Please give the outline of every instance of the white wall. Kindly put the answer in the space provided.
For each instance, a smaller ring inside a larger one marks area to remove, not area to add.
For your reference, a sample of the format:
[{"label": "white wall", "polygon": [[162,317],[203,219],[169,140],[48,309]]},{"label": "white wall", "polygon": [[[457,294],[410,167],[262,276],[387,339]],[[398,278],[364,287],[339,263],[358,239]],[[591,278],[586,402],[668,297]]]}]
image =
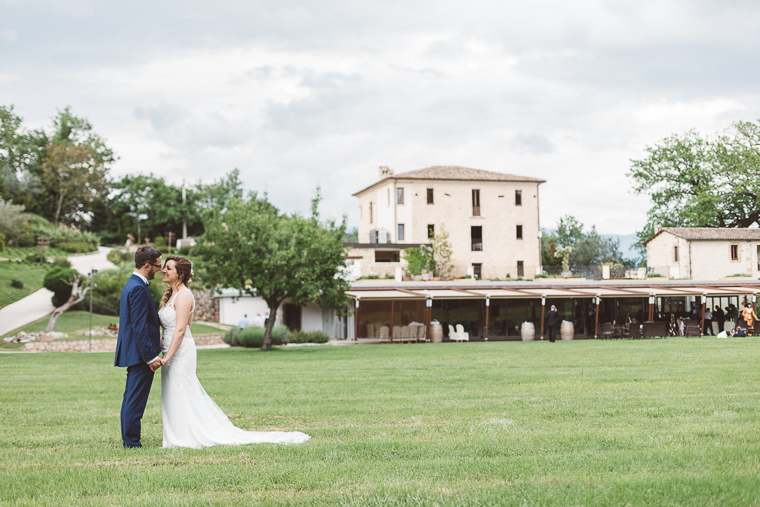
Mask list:
[{"label": "white wall", "polygon": [[311,331],[323,331],[322,318],[322,309],[317,303],[311,303],[302,309],[301,329],[306,332]]},{"label": "white wall", "polygon": [[[735,274],[745,274],[756,278],[760,277],[760,271],[758,267],[757,249],[760,241],[718,240],[696,240],[688,241],[667,232],[663,232],[647,244],[647,266],[658,270],[662,268],[677,267],[681,277],[696,280],[713,280],[725,278]],[[731,260],[731,245],[737,245],[739,250],[739,260]],[[679,262],[674,261],[674,246],[679,247]],[[667,271],[660,274],[667,276]]]},{"label": "white wall", "polygon": [[[268,310],[268,306],[263,299],[246,295],[238,298],[226,297],[220,297],[219,301],[220,323],[230,325],[236,326],[241,318],[247,313],[250,325],[254,324],[254,318],[259,312],[263,318]],[[281,315],[278,314],[277,324],[281,319]]]}]

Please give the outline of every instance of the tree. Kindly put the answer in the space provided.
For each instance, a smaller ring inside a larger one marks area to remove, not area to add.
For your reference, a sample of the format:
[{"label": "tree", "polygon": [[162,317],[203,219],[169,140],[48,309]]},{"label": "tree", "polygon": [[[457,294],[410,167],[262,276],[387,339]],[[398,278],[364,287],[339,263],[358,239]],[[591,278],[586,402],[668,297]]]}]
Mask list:
[{"label": "tree", "polygon": [[70,222],[81,223],[91,218],[93,209],[97,203],[105,201],[110,185],[107,177],[110,165],[115,161],[114,153],[98,135],[94,133],[91,125],[86,119],[75,116],[68,106],[53,119],[53,132],[51,136],[42,131],[37,131],[33,137],[39,151],[39,163],[32,168],[32,172],[42,180],[45,192],[37,202],[35,211],[56,223],[64,217]]},{"label": "tree", "polygon": [[341,243],[346,229],[345,220],[339,226],[333,221],[319,222],[318,206],[321,198],[318,190],[317,195],[312,202],[312,217],[306,218],[296,215],[282,215],[265,197],[260,199],[254,192],[248,201],[232,199],[224,212],[206,217],[205,234],[198,252],[202,259],[206,280],[219,286],[236,288],[242,293],[260,297],[267,303],[271,316],[267,322],[262,350],[271,348],[271,333],[279,307],[288,298],[292,304],[303,306],[311,302],[317,302],[324,308],[336,309],[342,315],[347,311],[347,297],[345,292],[350,286],[344,274],[347,255]]},{"label": "tree", "polygon": [[23,206],[13,204],[0,198],[0,233],[5,234],[14,233],[17,226],[23,219],[22,214],[23,210]]},{"label": "tree", "polygon": [[423,245],[418,248],[410,248],[404,249],[404,257],[407,262],[407,271],[413,275],[420,275],[423,271],[430,272],[435,272],[435,260],[432,248],[427,245]]},{"label": "tree", "polygon": [[584,232],[585,226],[573,216],[568,215],[560,218],[557,224],[557,230],[553,232],[544,229],[542,237],[542,265],[547,266],[558,266],[563,264],[562,260],[567,252],[562,254],[558,253],[564,248],[570,247],[568,261],[571,268],[596,265],[606,263],[619,263],[630,264],[634,262],[624,259],[619,249],[619,240],[611,238],[603,238],[593,225],[588,232]]},{"label": "tree", "polygon": [[449,277],[453,268],[452,256],[453,254],[448,232],[444,224],[441,224],[440,230],[432,240],[432,250],[435,263],[435,273],[438,277],[445,278]]},{"label": "tree", "polygon": [[693,130],[681,135],[673,135],[646,149],[647,157],[633,161],[628,175],[634,183],[634,189],[637,193],[650,195],[652,205],[647,214],[647,225],[637,234],[641,243],[652,235],[654,224],[669,227],[748,227],[760,224],[760,122],[736,122],[722,134],[710,138],[701,136]]},{"label": "tree", "polygon": [[30,169],[37,161],[38,155],[32,135],[22,127],[22,118],[15,114],[12,106],[0,106],[0,166],[2,170],[2,176],[0,176],[0,198],[12,199],[18,204],[27,205],[32,198],[41,192],[39,180],[31,174]]},{"label": "tree", "polygon": [[63,313],[83,300],[87,292],[90,288],[87,282],[88,278],[73,269],[61,267],[57,267],[50,270],[46,275],[43,282],[43,286],[54,293],[52,300],[53,304],[56,308],[51,315],[45,333],[52,332],[58,319]]}]

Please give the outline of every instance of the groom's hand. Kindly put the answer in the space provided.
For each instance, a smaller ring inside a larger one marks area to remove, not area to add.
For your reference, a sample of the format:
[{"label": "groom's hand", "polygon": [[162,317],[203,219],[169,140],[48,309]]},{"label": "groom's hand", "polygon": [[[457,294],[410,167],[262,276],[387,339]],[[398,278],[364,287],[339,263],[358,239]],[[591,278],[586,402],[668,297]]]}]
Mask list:
[{"label": "groom's hand", "polygon": [[162,365],[162,363],[160,359],[158,359],[149,364],[150,369],[154,372],[158,370]]}]

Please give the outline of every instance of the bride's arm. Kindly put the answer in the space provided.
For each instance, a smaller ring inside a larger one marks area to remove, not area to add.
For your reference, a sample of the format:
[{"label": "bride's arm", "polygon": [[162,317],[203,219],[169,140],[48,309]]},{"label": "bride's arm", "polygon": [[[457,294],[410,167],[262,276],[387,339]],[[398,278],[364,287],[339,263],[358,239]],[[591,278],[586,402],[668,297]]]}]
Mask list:
[{"label": "bride's arm", "polygon": [[176,314],[176,325],[174,333],[172,337],[170,346],[166,354],[162,359],[163,366],[169,361],[181,344],[185,334],[190,318],[190,314],[193,304],[193,300],[189,290],[178,294],[175,298],[174,307]]}]

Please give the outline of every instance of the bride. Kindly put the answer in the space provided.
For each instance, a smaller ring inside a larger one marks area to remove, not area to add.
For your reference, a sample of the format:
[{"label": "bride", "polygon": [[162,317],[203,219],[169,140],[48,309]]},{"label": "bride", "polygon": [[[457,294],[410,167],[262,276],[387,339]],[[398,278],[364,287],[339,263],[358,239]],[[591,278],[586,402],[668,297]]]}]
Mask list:
[{"label": "bride", "polygon": [[169,256],[163,268],[163,281],[169,285],[163,298],[159,316],[163,328],[161,370],[162,384],[161,401],[163,420],[163,448],[179,447],[198,448],[216,445],[236,445],[256,443],[304,443],[311,437],[301,432],[288,432],[272,431],[268,432],[246,431],[234,426],[224,413],[206,393],[196,375],[197,352],[190,328],[192,314],[195,308],[194,297],[188,288],[192,275],[192,265],[189,260],[178,256]]}]

